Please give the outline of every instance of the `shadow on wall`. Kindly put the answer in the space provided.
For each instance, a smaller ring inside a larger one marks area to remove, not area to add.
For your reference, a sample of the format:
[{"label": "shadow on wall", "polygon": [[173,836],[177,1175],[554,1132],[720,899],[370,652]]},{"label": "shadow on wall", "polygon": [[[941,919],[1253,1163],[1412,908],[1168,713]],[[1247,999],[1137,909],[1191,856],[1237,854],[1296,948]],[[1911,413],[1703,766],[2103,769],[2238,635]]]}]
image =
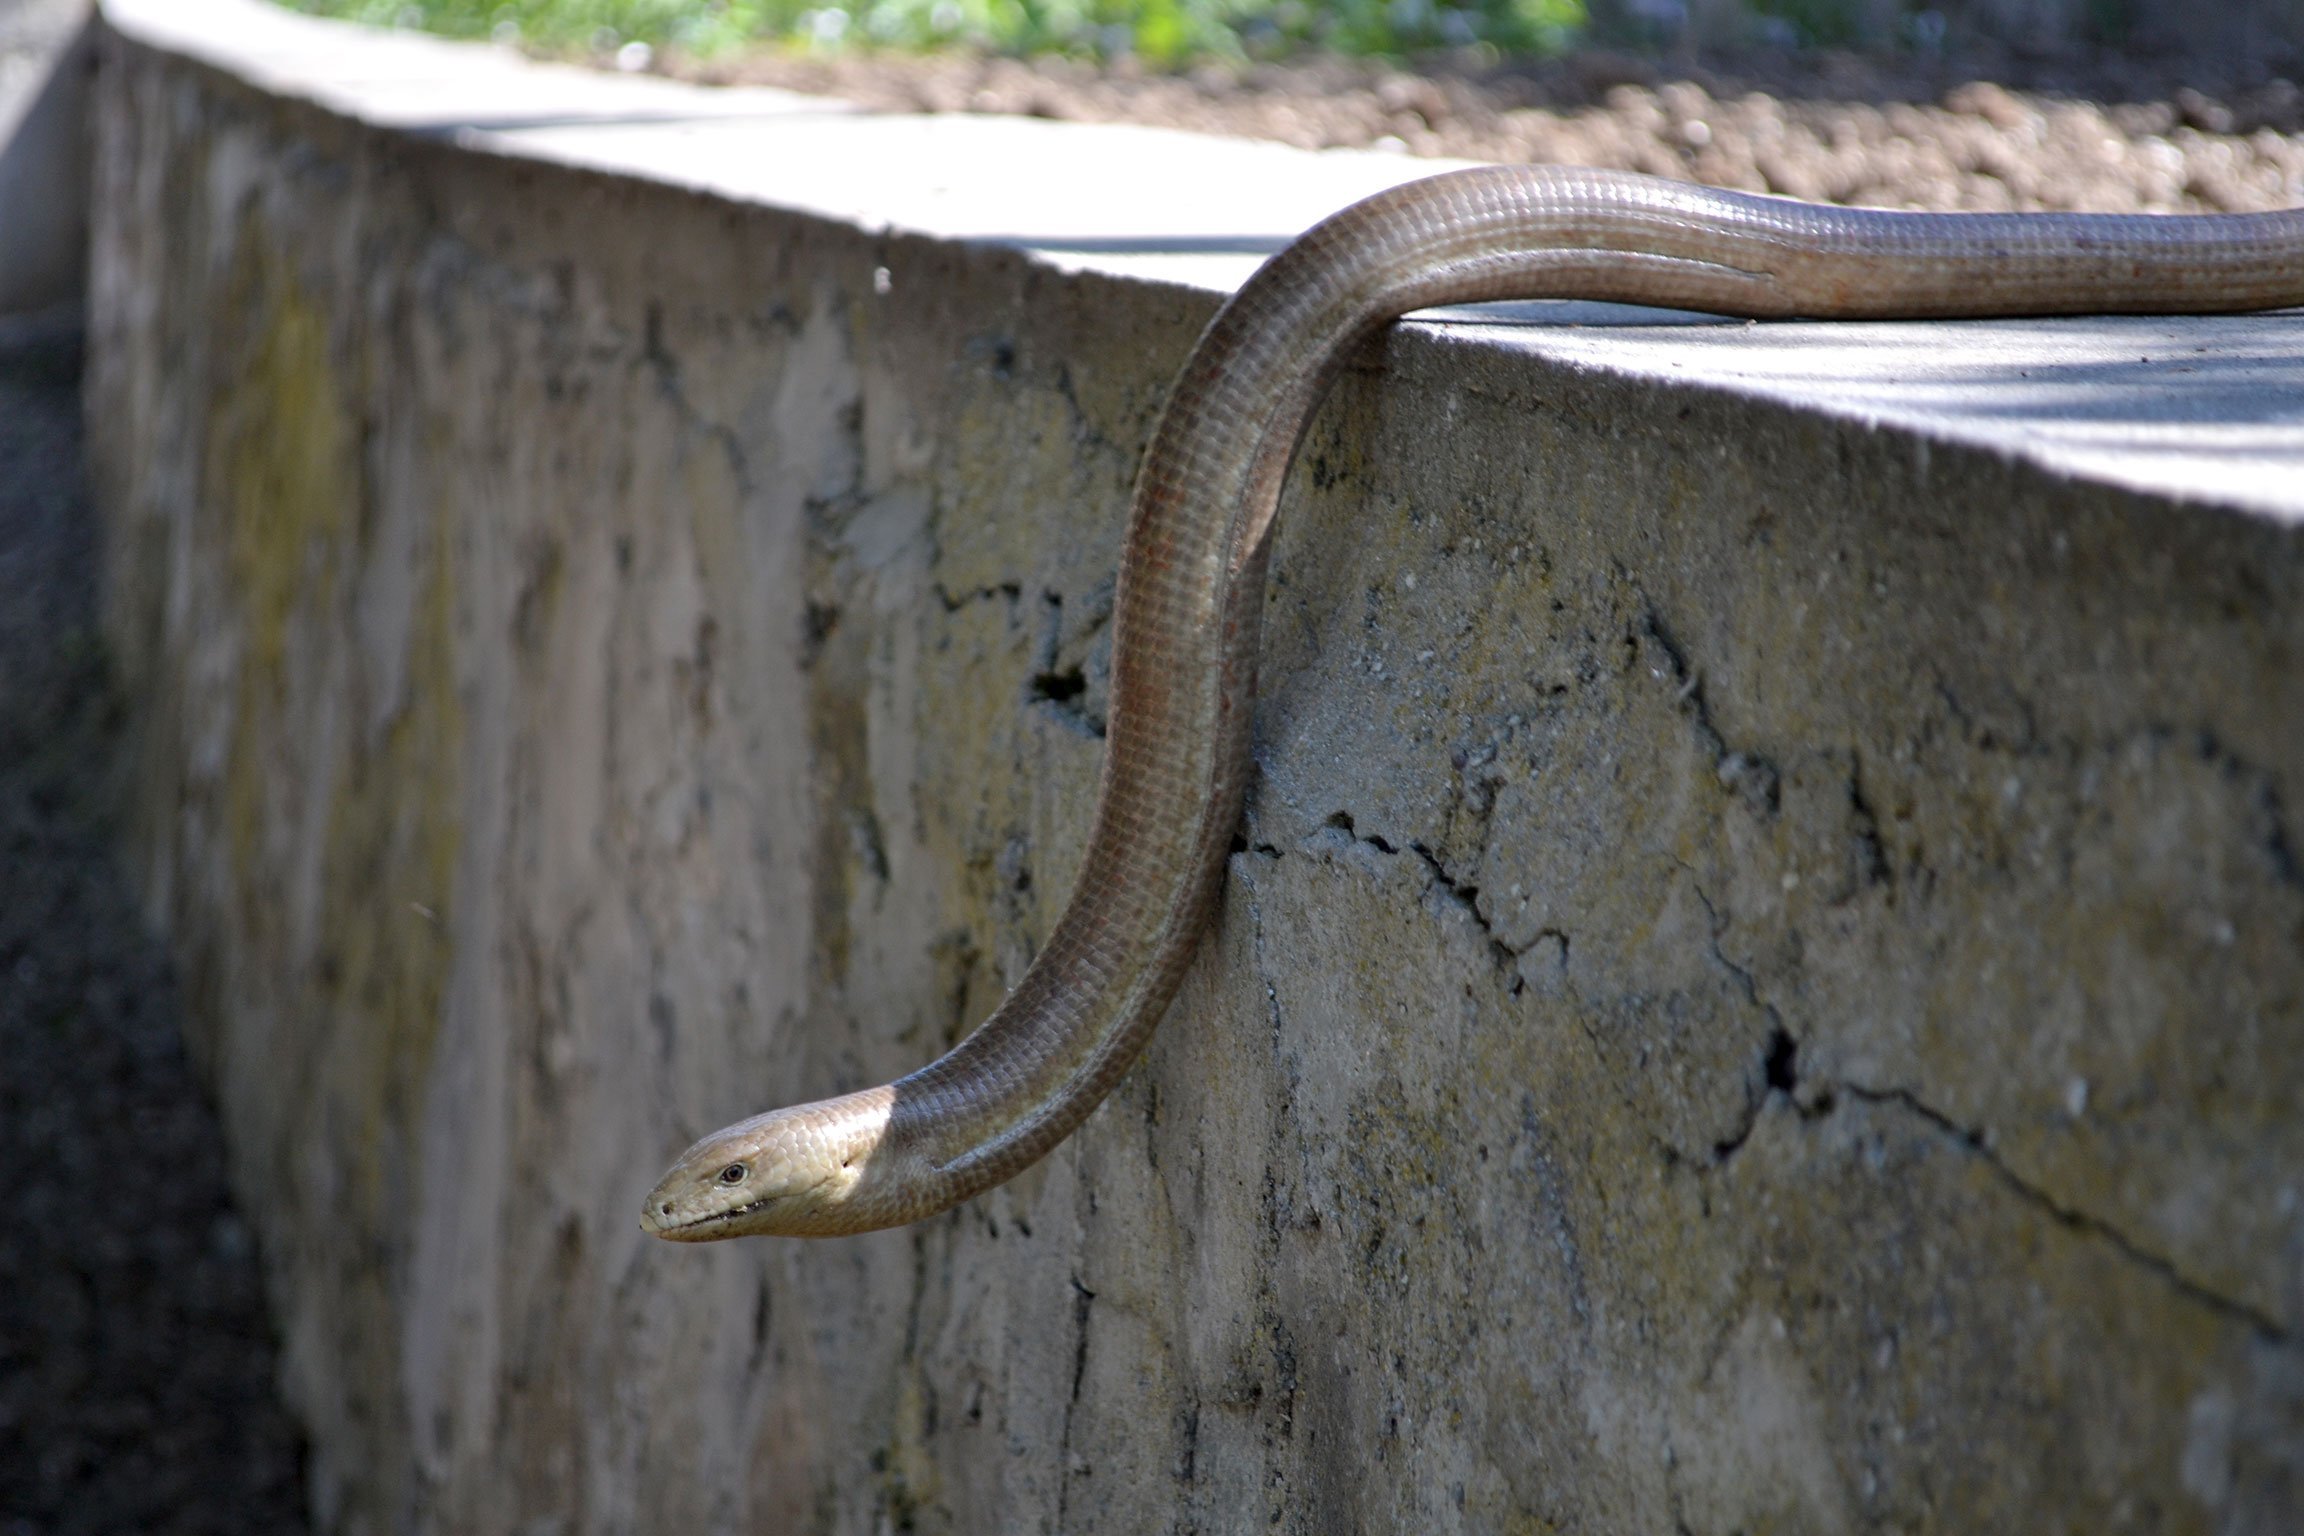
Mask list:
[{"label": "shadow on wall", "polygon": [[[0,91],[0,315],[19,314],[77,303],[84,294],[87,240],[87,84],[94,57],[92,25],[86,4],[42,5],[21,6],[21,28],[0,28],[0,56],[0,64],[30,63],[35,84],[22,94],[28,102],[19,115],[11,110],[13,91]],[[44,27],[50,12],[60,25]],[[0,3],[0,13],[19,8]]]}]

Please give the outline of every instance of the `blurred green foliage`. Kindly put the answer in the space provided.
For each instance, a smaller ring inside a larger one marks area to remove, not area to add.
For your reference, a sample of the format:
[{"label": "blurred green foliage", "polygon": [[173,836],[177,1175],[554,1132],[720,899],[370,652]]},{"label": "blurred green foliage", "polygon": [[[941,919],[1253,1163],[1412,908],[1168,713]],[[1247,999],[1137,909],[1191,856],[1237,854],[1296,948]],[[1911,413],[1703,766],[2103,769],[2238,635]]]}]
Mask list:
[{"label": "blurred green foliage", "polygon": [[1569,45],[1586,22],[1586,0],[279,0],[294,10],[467,37],[490,37],[542,47],[608,51],[635,41],[705,55],[748,43],[780,40],[826,50],[858,46],[900,48],[963,47],[1017,54],[1054,52],[1099,57],[1133,54],[1160,66],[1207,58],[1270,58],[1315,48],[1364,55],[1395,55],[1431,49],[1485,45],[1505,53],[1553,53]]}]

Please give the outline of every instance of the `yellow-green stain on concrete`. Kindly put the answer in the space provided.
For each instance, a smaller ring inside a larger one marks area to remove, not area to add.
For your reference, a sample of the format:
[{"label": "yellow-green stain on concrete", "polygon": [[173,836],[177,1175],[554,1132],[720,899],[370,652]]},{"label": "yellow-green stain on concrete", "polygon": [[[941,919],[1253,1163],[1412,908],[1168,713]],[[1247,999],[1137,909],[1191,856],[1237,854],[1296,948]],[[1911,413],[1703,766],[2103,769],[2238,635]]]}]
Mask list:
[{"label": "yellow-green stain on concrete", "polygon": [[[238,670],[226,806],[228,831],[236,869],[248,872],[262,855],[263,830],[274,813],[278,755],[273,751],[289,689],[286,666],[290,632],[298,615],[326,613],[333,590],[346,501],[359,494],[352,440],[330,354],[327,317],[279,261],[259,255],[244,263],[230,287],[231,309],[260,317],[210,408],[210,471],[227,528],[226,545],[234,599],[241,613],[246,654]],[[267,252],[269,243],[253,237],[242,248]]]},{"label": "yellow-green stain on concrete", "polygon": [[465,723],[457,682],[455,549],[448,529],[434,528],[410,634],[400,705],[374,739],[358,739],[341,755],[328,809],[322,867],[322,934],[328,962],[320,970],[321,998],[344,1032],[324,1071],[333,1102],[351,1117],[360,1187],[373,1199],[384,1200],[388,1175],[381,1153],[396,1127],[401,1145],[413,1145],[414,1124],[443,1010],[455,932],[455,880],[461,845],[462,754]]},{"label": "yellow-green stain on concrete", "polygon": [[[340,654],[341,586],[377,553],[360,547],[362,476],[349,384],[361,371],[342,365],[328,310],[253,218],[229,292],[233,311],[251,319],[209,409],[211,501],[225,520],[231,590],[243,637],[224,799],[239,904],[253,927],[285,945],[284,892],[292,888],[272,845],[318,816],[323,844],[314,955],[299,999],[317,1067],[315,1110],[353,1174],[346,1218],[365,1231],[391,1228],[389,1148],[414,1145],[413,1119],[439,1025],[452,951],[464,723],[457,685],[454,541],[446,509],[417,545],[413,620],[402,667],[361,655],[326,675],[308,671],[304,657]],[[368,685],[397,671],[398,691],[375,726]],[[306,807],[315,762],[328,766],[326,804]]]}]

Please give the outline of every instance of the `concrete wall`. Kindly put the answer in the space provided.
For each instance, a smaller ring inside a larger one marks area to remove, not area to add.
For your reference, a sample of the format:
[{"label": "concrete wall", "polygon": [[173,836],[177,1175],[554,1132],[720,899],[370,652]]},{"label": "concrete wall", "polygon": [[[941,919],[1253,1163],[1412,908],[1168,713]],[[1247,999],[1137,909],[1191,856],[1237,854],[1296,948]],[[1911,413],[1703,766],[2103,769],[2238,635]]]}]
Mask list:
[{"label": "concrete wall", "polygon": [[[455,119],[356,111],[363,52],[324,90],[159,0],[115,4],[100,77],[90,415],[119,679],[137,727],[135,867],[178,958],[277,1300],[324,1527],[343,1532],[2290,1530],[2304,1497],[2304,538],[2295,321],[2018,328],[1639,327],[1526,341],[1497,326],[1398,330],[1369,349],[1307,439],[1273,576],[1255,790],[1219,925],[1143,1065],[1072,1143],[1007,1188],[921,1227],[854,1240],[671,1247],[640,1236],[636,1202],[687,1139],[754,1108],[885,1079],[927,1059],[984,1013],[1048,929],[1078,856],[1098,757],[1105,611],[1131,469],[1172,372],[1215,301],[1206,290],[553,163]],[[762,101],[746,164],[795,182],[876,133]],[[2149,429],[2122,415],[2181,388],[2140,353],[2176,354],[2233,420]],[[1152,194],[1122,138],[1097,138],[1050,195]],[[1899,416],[1940,367],[2001,439]],[[957,130],[928,124],[842,184],[896,189]],[[2185,465],[2221,465],[2236,491],[2184,505]],[[702,130],[672,122],[668,166],[700,177]]]},{"label": "concrete wall", "polygon": [[88,162],[86,133],[89,0],[0,0],[0,317],[72,305],[82,294],[86,264]]}]

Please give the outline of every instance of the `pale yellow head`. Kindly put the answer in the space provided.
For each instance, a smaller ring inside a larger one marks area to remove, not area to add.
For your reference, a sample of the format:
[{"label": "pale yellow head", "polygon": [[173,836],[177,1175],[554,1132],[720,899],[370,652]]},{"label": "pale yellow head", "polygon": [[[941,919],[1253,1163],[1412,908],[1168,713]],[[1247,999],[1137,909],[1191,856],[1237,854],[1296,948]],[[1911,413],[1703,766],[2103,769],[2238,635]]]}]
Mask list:
[{"label": "pale yellow head", "polygon": [[885,1200],[886,1168],[875,1170],[873,1156],[884,1140],[892,1104],[888,1088],[768,1112],[719,1131],[688,1148],[650,1194],[642,1212],[642,1229],[667,1241],[698,1242],[753,1235],[830,1236],[866,1230],[884,1223],[872,1214]]}]

